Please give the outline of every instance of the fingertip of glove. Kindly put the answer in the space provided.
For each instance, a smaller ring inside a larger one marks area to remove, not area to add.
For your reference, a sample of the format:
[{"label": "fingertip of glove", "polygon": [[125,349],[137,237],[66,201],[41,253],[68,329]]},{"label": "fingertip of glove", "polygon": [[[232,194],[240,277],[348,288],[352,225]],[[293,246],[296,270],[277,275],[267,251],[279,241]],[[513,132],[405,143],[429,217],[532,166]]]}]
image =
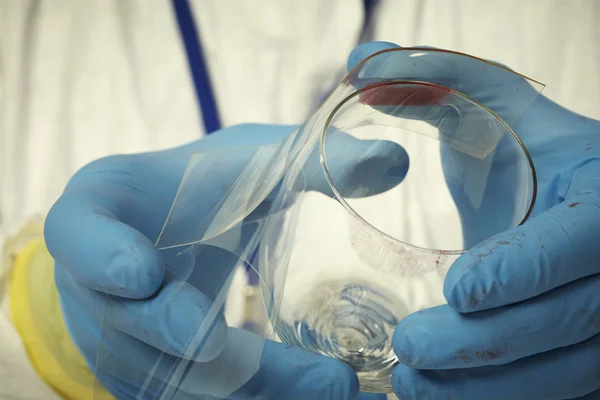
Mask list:
[{"label": "fingertip of glove", "polygon": [[400,364],[394,369],[391,380],[392,388],[397,397],[404,400],[418,399],[419,393],[417,389],[417,383],[414,375],[416,371],[406,365]]},{"label": "fingertip of glove", "polygon": [[356,67],[362,61],[372,55],[380,51],[397,48],[400,48],[400,46],[394,43],[382,41],[375,41],[361,44],[354,49],[350,54],[348,58],[347,65],[347,70],[350,71]]},{"label": "fingertip of glove", "polygon": [[[326,145],[327,163],[328,170],[335,187],[341,196],[351,198],[358,198],[384,192],[402,182],[408,173],[410,162],[409,155],[403,147],[396,143],[384,140],[359,140],[343,133],[332,136]],[[323,193],[331,195],[329,182],[320,175],[307,178],[308,185]]]},{"label": "fingertip of glove", "polygon": [[107,262],[105,273],[105,280],[100,279],[96,282],[104,292],[131,299],[144,299],[153,295],[161,286],[163,282],[165,271],[161,257],[153,245],[146,240],[138,240],[131,242],[124,242],[111,252]]},{"label": "fingertip of glove", "polygon": [[[466,298],[469,297],[463,290],[460,279],[461,275],[457,273],[453,273],[453,269],[450,269],[445,279],[443,287],[443,294],[450,307],[456,311],[461,313],[468,312],[468,310]],[[454,264],[458,270],[462,267],[456,261]]]},{"label": "fingertip of glove", "polygon": [[70,193],[62,196],[54,205],[48,214],[44,226],[44,235],[47,248],[54,259],[63,266],[77,282],[91,289],[126,298],[135,299],[147,298],[155,293],[162,284],[165,272],[162,259],[150,240],[137,230],[121,222],[102,204],[79,193]]},{"label": "fingertip of glove", "polygon": [[425,361],[422,356],[428,346],[426,326],[427,328],[427,321],[423,321],[420,313],[414,313],[403,319],[397,326],[393,334],[392,345],[395,353],[400,363],[409,367],[414,368],[422,367]]},{"label": "fingertip of glove", "polygon": [[[490,302],[493,300],[493,294],[487,276],[491,273],[494,265],[501,261],[502,255],[485,246],[480,249],[476,248],[458,258],[454,263],[448,272],[443,285],[443,292],[449,306],[457,312],[464,313],[468,313],[480,311],[488,309],[493,306]],[[499,283],[494,278],[494,282]]]}]

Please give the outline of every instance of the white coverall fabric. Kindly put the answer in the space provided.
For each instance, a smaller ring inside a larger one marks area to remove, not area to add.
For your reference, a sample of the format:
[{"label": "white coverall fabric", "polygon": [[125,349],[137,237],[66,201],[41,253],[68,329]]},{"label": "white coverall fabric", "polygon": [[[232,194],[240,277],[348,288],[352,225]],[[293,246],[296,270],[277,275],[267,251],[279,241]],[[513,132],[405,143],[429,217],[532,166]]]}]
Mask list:
[{"label": "white coverall fabric", "polygon": [[[73,173],[90,161],[111,154],[164,149],[202,137],[202,123],[182,45],[170,2],[138,0],[81,1],[77,0],[0,0],[0,245],[35,217],[45,215]],[[358,41],[363,21],[362,0],[232,0],[228,1],[192,0],[193,9],[203,43],[222,121],[225,126],[246,122],[269,123],[301,123],[345,71],[346,58]],[[544,93],[561,104],[589,116],[600,119],[600,49],[595,42],[600,35],[600,2],[593,0],[520,0],[497,1],[459,0],[444,3],[436,0],[380,0],[373,16],[369,39],[392,41],[404,46],[427,45],[465,52],[497,61],[548,85]],[[0,313],[0,399],[50,399],[57,398],[34,373],[5,311]],[[0,303],[6,305],[7,293],[0,281]],[[235,323],[239,318],[233,306],[227,319]],[[238,275],[237,286],[243,286],[243,275]]]}]

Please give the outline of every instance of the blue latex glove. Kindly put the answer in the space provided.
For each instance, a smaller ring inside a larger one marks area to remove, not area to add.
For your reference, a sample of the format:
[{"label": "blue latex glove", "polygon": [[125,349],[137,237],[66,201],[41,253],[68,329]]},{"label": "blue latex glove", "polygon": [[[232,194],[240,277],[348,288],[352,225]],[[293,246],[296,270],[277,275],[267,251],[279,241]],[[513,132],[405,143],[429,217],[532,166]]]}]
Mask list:
[{"label": "blue latex glove", "polygon": [[[524,225],[497,235],[475,246],[454,263],[445,281],[444,294],[449,304],[418,312],[404,319],[396,329],[392,344],[402,363],[395,370],[392,381],[395,392],[402,399],[519,400],[600,399],[600,122],[575,114],[540,95],[514,126],[530,152],[538,174],[538,198],[532,216]],[[374,52],[396,46],[388,43],[370,43],[356,49],[349,59],[350,67]],[[494,101],[500,105],[514,101],[518,94],[498,92]],[[468,71],[461,71],[462,76],[469,76]]]},{"label": "blue latex glove", "polygon": [[[73,339],[102,385],[119,399],[136,398],[139,389],[145,386],[148,393],[160,394],[172,371],[162,368],[176,365],[190,339],[195,335],[203,316],[211,306],[211,286],[220,286],[239,259],[223,250],[207,251],[197,263],[187,285],[176,290],[162,256],[153,245],[166,218],[191,153],[268,144],[287,136],[296,127],[286,126],[242,125],[226,129],[182,147],[154,153],[110,156],[87,165],[72,178],[63,194],[51,210],[46,220],[45,235],[47,247],[56,261],[55,278],[67,326]],[[358,380],[353,371],[342,362],[283,344],[266,341],[258,371],[253,378],[233,393],[223,394],[230,399],[355,399],[358,395]],[[198,354],[185,355],[193,360],[185,382],[173,399],[204,399],[222,396],[230,378],[252,358],[254,343],[262,344],[264,340],[249,332],[228,327],[222,314],[206,333],[208,338]],[[224,195],[220,182],[234,172],[237,159],[224,159],[222,174],[204,182],[206,190],[218,198]],[[390,160],[400,161],[405,154],[398,146],[384,143],[383,155],[389,150]],[[348,140],[346,155],[362,149],[360,141]],[[324,178],[309,182],[316,190],[328,191]],[[106,359],[111,360],[109,369],[96,367]],[[155,363],[164,352],[160,369],[153,370]],[[347,169],[343,159],[333,167]],[[151,382],[144,381],[150,372],[156,377]],[[360,180],[368,176],[361,170]],[[104,353],[97,355],[98,344]],[[142,312],[155,309],[154,313]]]}]

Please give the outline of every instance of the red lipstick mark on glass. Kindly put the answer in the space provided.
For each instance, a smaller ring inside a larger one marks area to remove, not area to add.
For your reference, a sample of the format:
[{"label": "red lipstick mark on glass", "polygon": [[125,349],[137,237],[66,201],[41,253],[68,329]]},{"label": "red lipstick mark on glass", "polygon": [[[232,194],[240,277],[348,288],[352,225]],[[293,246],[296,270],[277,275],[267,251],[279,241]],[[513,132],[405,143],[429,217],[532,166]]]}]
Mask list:
[{"label": "red lipstick mark on glass", "polygon": [[428,84],[396,83],[386,83],[364,88],[359,94],[359,99],[360,103],[371,106],[411,106],[413,107],[439,105],[446,96],[450,93],[450,89],[445,88],[441,86]]}]

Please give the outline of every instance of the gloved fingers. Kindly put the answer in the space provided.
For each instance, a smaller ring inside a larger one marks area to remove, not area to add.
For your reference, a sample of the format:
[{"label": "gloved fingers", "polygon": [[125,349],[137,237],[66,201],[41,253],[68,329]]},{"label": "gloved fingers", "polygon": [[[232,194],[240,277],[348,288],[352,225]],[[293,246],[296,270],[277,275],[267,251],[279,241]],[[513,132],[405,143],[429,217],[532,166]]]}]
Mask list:
[{"label": "gloved fingers", "polygon": [[155,296],[144,301],[120,299],[108,295],[104,323],[133,337],[151,346],[174,356],[200,361],[206,361],[214,359],[220,352],[225,344],[227,329],[226,321],[222,312],[224,304],[214,303],[195,288],[184,282],[167,282]]},{"label": "gloved fingers", "polygon": [[393,49],[401,48],[402,47],[394,43],[382,41],[376,41],[372,42],[369,42],[358,45],[350,54],[347,61],[347,70],[350,71],[354,69],[357,65],[367,58],[378,52]]},{"label": "gloved fingers", "polygon": [[[381,54],[377,56],[377,65],[371,65],[358,75],[357,79],[399,79],[433,83],[453,88],[479,101],[481,96],[485,93],[490,94],[490,90],[507,100],[514,99],[515,96],[523,96],[525,93],[512,93],[515,88],[533,90],[524,77],[514,73],[508,73],[509,68],[499,62],[480,59],[475,57],[460,55],[447,51],[428,46],[416,46],[424,52],[416,56],[407,54],[402,56],[398,53]],[[348,59],[347,67],[350,72],[366,59],[377,53],[388,50],[397,49],[401,46],[387,42],[369,42],[357,46],[351,53]],[[510,86],[512,90],[505,90]],[[428,49],[433,51],[428,53]]]},{"label": "gloved fingers", "polygon": [[150,240],[134,228],[119,221],[113,212],[95,197],[80,193],[66,192],[55,204],[48,215],[45,224],[45,234],[46,244],[52,257],[65,268],[80,283],[94,290],[127,298],[139,299],[147,297],[155,293],[162,283],[165,271],[161,258]]},{"label": "gloved fingers", "polygon": [[[443,100],[451,93],[448,89],[434,85],[392,85],[390,86],[380,86],[369,89],[359,94],[359,99],[361,103],[369,105],[387,114],[400,118],[424,121],[436,127],[443,129],[451,134],[458,125],[459,116],[455,108],[444,104]],[[365,59],[378,52],[401,47],[390,42],[371,42],[360,45],[353,50],[348,59],[348,70],[350,71]],[[397,78],[403,78],[400,74]]]},{"label": "gloved fingers", "polygon": [[195,288],[185,282],[167,280],[164,286],[152,297],[143,301],[114,297],[93,290],[75,281],[65,268],[58,264],[55,268],[55,280],[61,296],[63,307],[67,307],[65,318],[70,326],[83,316],[89,321],[94,321],[95,327],[88,326],[75,329],[77,336],[83,331],[94,328],[99,336],[109,329],[123,332],[153,347],[172,355],[202,361],[206,361],[215,358],[224,346],[227,328],[222,310],[224,305],[215,304]]},{"label": "gloved fingers", "polygon": [[481,366],[506,364],[529,356],[582,342],[600,333],[600,303],[600,274],[571,283],[547,293],[512,306],[477,313],[461,314],[446,305],[420,311],[405,318],[396,328],[393,339],[393,345],[401,363],[418,369],[443,369],[472,368]]},{"label": "gloved fingers", "polygon": [[392,379],[392,385],[397,396],[404,400],[416,399],[421,400],[433,399],[490,400],[555,400],[570,399],[585,395],[600,388],[600,334],[582,343],[539,354],[504,365],[466,369],[442,370],[417,370],[401,364],[396,367]]},{"label": "gloved fingers", "polygon": [[600,248],[596,239],[600,236],[600,175],[600,162],[591,162],[586,164],[575,173],[566,200],[522,225],[486,240],[461,256],[450,268],[444,284],[444,295],[454,309],[461,312],[473,312],[511,304],[531,298],[565,284],[584,277],[600,273]]},{"label": "gloved fingers", "polygon": [[298,348],[270,341],[246,331],[229,328],[225,346],[218,356],[209,362],[195,362],[165,354],[121,332],[110,329],[106,331],[105,340],[110,343],[99,357],[100,362],[94,372],[103,385],[112,392],[125,392],[125,399],[139,395],[141,382],[148,382],[144,389],[149,393],[160,394],[167,398],[174,393],[192,398],[203,398],[208,395],[218,399],[226,398],[231,400],[260,398],[271,399],[321,399],[325,400],[354,399],[358,394],[358,378],[348,366],[339,361]]},{"label": "gloved fingers", "polygon": [[[332,184],[341,196],[349,198],[364,197],[384,192],[400,184],[408,172],[409,164],[409,156],[405,149],[398,144],[387,140],[362,140],[342,132],[333,132],[325,139],[324,152],[325,161]],[[317,146],[312,152],[303,169],[304,177],[308,190],[316,190],[333,198],[333,193],[319,160],[321,147]]]},{"label": "gloved fingers", "polygon": [[[450,92],[446,89],[440,88],[433,86],[388,86],[366,91],[360,94],[360,100],[361,102],[378,108],[389,114],[400,115],[404,118],[435,121],[439,118],[432,115],[437,109],[425,106],[436,105]],[[373,55],[382,51],[402,48],[394,43],[386,42],[369,42],[361,44],[354,49],[349,56],[347,64],[347,68],[350,73],[357,65]],[[400,79],[404,77],[401,74],[400,66],[397,66],[400,75],[394,77]],[[381,63],[387,58],[383,55]]]}]

